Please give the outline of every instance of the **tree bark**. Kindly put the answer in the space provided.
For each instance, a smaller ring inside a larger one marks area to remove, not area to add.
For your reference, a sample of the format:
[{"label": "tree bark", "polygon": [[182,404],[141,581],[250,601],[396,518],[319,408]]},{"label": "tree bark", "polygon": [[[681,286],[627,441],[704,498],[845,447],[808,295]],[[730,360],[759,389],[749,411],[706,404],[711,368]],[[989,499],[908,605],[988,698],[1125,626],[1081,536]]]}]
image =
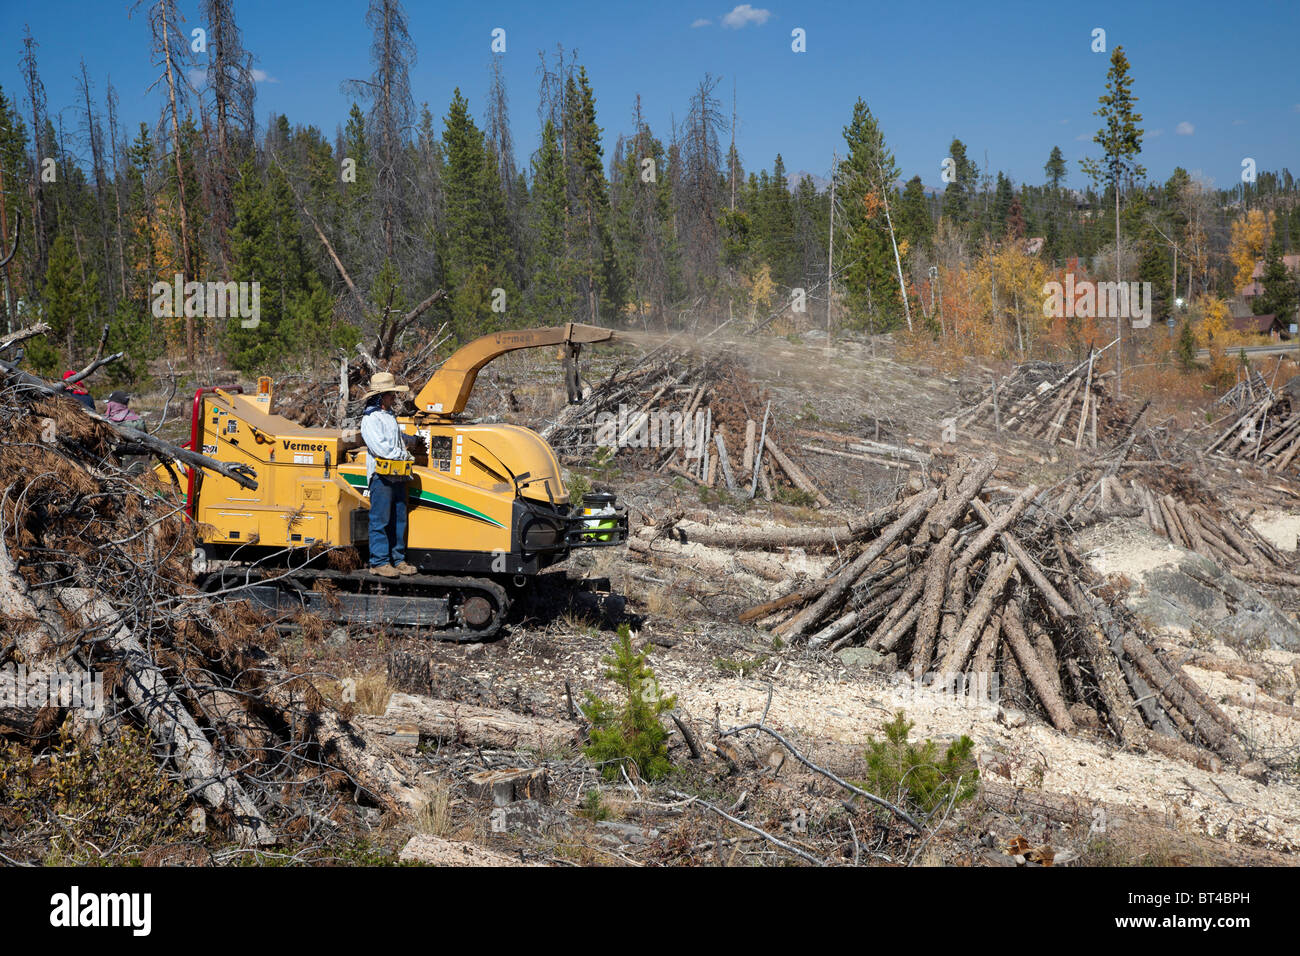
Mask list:
[{"label": "tree bark", "polygon": [[56,593],[57,601],[77,616],[86,628],[102,631],[110,659],[121,666],[124,673],[119,685],[159,741],[170,746],[172,759],[197,796],[214,809],[229,810],[235,817],[235,835],[244,845],[263,845],[276,842],[276,838],[249,797],[227,769],[139,640],[107,601],[93,592],[82,589],[64,589]]},{"label": "tree bark", "polygon": [[1002,620],[1002,631],[1007,644],[1016,658],[1025,677],[1042,703],[1054,726],[1062,732],[1073,733],[1076,729],[1065,702],[1060,695],[1059,686],[1049,675],[1043,663],[1033,648],[1024,630],[1022,614],[1018,598],[1008,601]]},{"label": "tree bark", "polygon": [[816,625],[830,608],[838,602],[862,573],[931,508],[938,497],[938,490],[932,489],[909,498],[907,510],[883,530],[880,536],[871,543],[860,556],[834,578],[820,598],[781,628],[783,635],[794,638],[804,635]]}]

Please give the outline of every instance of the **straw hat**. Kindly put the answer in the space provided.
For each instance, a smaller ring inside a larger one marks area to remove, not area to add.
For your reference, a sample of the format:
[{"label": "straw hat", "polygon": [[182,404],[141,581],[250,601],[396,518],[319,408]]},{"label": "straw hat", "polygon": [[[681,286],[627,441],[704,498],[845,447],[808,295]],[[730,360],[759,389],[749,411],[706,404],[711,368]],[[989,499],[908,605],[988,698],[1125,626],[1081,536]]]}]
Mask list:
[{"label": "straw hat", "polygon": [[409,393],[410,389],[406,386],[397,384],[395,377],[391,372],[378,372],[371,377],[368,388],[363,397],[364,401],[376,395],[388,392]]}]

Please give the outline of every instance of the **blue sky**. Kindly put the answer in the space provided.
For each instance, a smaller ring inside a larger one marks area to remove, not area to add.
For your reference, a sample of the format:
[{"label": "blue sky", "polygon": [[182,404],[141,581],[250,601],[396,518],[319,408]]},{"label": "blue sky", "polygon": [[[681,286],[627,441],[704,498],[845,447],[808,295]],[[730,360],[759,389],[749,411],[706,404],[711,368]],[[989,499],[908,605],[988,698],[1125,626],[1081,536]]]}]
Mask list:
[{"label": "blue sky", "polygon": [[[618,131],[629,131],[636,93],[654,132],[666,141],[671,119],[683,120],[691,93],[706,71],[723,78],[719,90],[729,112],[732,83],[736,85],[739,148],[747,169],[767,168],[780,151],[789,170],[826,175],[855,100],[861,95],[876,116],[906,178],[918,173],[927,185],[940,185],[940,166],[953,135],[965,141],[972,160],[1009,173],[1016,182],[1040,183],[1051,146],[1059,144],[1069,162],[1071,185],[1085,184],[1076,160],[1095,152],[1097,98],[1103,92],[1110,49],[1125,46],[1146,134],[1141,162],[1161,181],[1179,164],[1225,187],[1239,182],[1242,158],[1253,157],[1260,169],[1300,168],[1300,82],[1294,66],[1300,3],[1266,0],[1248,7],[1198,1],[1070,4],[1055,12],[1042,2],[958,3],[789,2],[761,0],[742,6],[705,0],[443,3],[405,2],[419,56],[411,79],[417,106],[425,100],[440,120],[457,85],[481,120],[494,27],[507,30],[504,59],[518,159],[525,164],[538,139],[536,107],[538,49],[576,49],[591,78],[608,152]],[[30,23],[51,112],[63,111],[69,133],[77,129],[75,76],[84,57],[101,100],[110,74],[119,94],[121,119],[130,126],[156,118],[163,90],[146,91],[155,78],[144,15],[119,0],[22,4],[7,0],[1,13],[0,85],[26,107],[18,64],[23,26]],[[369,74],[365,0],[235,0],[236,18],[265,78],[258,84],[257,121],[274,111],[319,127],[331,138],[351,103],[339,83]],[[184,0],[185,30],[203,25],[198,0]],[[791,30],[806,30],[807,53],[791,52]],[[1107,53],[1091,52],[1093,29],[1105,29]]]}]

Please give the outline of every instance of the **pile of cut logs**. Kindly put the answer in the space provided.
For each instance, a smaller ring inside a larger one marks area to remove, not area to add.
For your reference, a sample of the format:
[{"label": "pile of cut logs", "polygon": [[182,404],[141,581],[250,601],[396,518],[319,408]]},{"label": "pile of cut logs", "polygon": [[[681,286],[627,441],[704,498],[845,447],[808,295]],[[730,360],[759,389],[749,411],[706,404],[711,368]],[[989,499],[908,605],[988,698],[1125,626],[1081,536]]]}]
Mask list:
[{"label": "pile of cut logs", "polygon": [[773,499],[785,488],[794,489],[822,507],[830,503],[802,466],[789,455],[790,444],[779,427],[769,397],[758,389],[740,364],[726,359],[697,357],[684,351],[648,357],[630,369],[616,368],[607,379],[595,386],[582,403],[568,406],[539,432],[565,461],[607,463],[617,456],[647,470],[678,475],[707,488],[723,488],[739,497]]},{"label": "pile of cut logs", "polygon": [[1087,360],[1072,367],[1046,362],[1029,362],[1018,365],[1001,382],[995,382],[982,400],[956,414],[953,421],[958,431],[977,426],[991,426],[997,431],[1017,432],[1055,444],[1059,442],[1079,448],[1095,448],[1108,442],[1113,432],[1124,424],[1124,414],[1108,393],[1106,383],[1113,373],[1100,371],[1096,365],[1102,350],[1093,350]]},{"label": "pile of cut logs", "polygon": [[1264,386],[1258,398],[1243,409],[1230,414],[1230,424],[1217,433],[1205,450],[1209,453],[1233,460],[1252,463],[1268,470],[1281,473],[1296,473],[1300,468],[1300,406],[1288,390],[1274,391]]},{"label": "pile of cut logs", "polygon": [[831,650],[858,643],[881,653],[885,670],[903,670],[919,681],[954,675],[998,676],[1002,695],[1044,715],[1059,730],[1105,726],[1124,744],[1148,748],[1206,765],[1245,760],[1232,723],[1171,657],[1155,646],[1145,628],[1073,550],[1048,495],[1032,485],[1014,493],[993,494],[986,484],[998,465],[994,455],[957,466],[940,487],[913,493],[841,529],[834,529],[845,556],[826,577],[744,611],[742,620],[763,623],[785,639]]},{"label": "pile of cut logs", "polygon": [[1176,465],[1149,462],[1124,468],[1121,475],[1103,474],[1085,488],[1073,478],[1060,488],[1060,496],[1050,503],[1047,510],[1075,529],[1112,516],[1140,517],[1151,529],[1178,546],[1205,556],[1239,579],[1287,587],[1300,584],[1300,576],[1292,572],[1290,560],[1237,515],[1233,508],[1203,489],[1195,488],[1194,472]]}]

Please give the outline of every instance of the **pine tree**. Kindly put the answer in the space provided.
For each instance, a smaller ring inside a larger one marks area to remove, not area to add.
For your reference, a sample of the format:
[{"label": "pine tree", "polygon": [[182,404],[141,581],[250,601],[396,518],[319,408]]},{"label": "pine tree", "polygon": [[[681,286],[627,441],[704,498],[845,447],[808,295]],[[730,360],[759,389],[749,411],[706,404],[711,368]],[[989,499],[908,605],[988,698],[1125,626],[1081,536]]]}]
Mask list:
[{"label": "pine tree", "polygon": [[756,230],[760,259],[769,265],[772,282],[782,286],[796,285],[798,270],[798,251],[795,246],[793,204],[782,156],[777,154],[770,178],[765,171],[761,179],[757,204]]},{"label": "pine tree", "polygon": [[[1113,192],[1115,208],[1115,281],[1123,281],[1124,275],[1121,262],[1120,219],[1120,197],[1125,185],[1133,179],[1144,176],[1146,170],[1135,161],[1141,150],[1142,129],[1137,125],[1143,118],[1133,109],[1138,98],[1131,93],[1132,78],[1129,74],[1129,64],[1122,46],[1117,46],[1112,53],[1110,69],[1107,74],[1107,93],[1099,98],[1100,108],[1094,113],[1106,123],[1093,140],[1103,148],[1102,160],[1084,159],[1080,165],[1095,184],[1107,183]],[[1121,342],[1116,351],[1117,372],[1116,391],[1120,395],[1122,384],[1123,337],[1122,326],[1117,318],[1117,332]]]},{"label": "pine tree", "polygon": [[1184,371],[1190,371],[1195,367],[1198,351],[1196,336],[1192,329],[1190,318],[1183,320],[1176,347],[1176,353],[1180,364]]},{"label": "pine tree", "polygon": [[512,308],[520,322],[523,317],[505,259],[508,242],[505,199],[498,176],[496,161],[486,146],[483,135],[470,116],[467,102],[457,87],[444,120],[442,146],[445,159],[442,178],[445,225],[443,264],[449,293],[451,326],[461,342],[507,324],[509,320],[492,311],[493,289],[503,289],[508,316]]},{"label": "pine tree", "polygon": [[625,295],[635,312],[645,320],[651,315],[664,322],[670,303],[681,294],[681,261],[674,228],[672,174],[664,147],[641,119],[638,100],[636,115],[636,132],[632,140],[624,145],[624,157],[615,182],[611,183],[611,196],[614,201],[614,236],[616,252],[627,289]]},{"label": "pine tree", "polygon": [[907,182],[903,192],[897,217],[897,225],[900,235],[907,239],[910,247],[928,252],[932,250],[934,225],[930,213],[921,178],[918,174]]},{"label": "pine tree", "polygon": [[892,194],[898,174],[893,154],[887,148],[874,116],[862,100],[857,99],[851,122],[843,131],[850,151],[839,169],[847,239],[843,253],[843,278],[851,310],[862,316],[869,316],[873,330],[882,331],[894,326],[901,311],[894,259],[885,211],[886,191]]},{"label": "pine tree", "polygon": [[1007,221],[1014,195],[1014,191],[1010,180],[1000,170],[997,174],[996,186],[992,211],[992,218],[990,234],[996,236],[1000,236],[1006,232],[1008,225]]},{"label": "pine tree", "polygon": [[1279,228],[1264,260],[1264,269],[1261,281],[1263,292],[1255,299],[1253,307],[1256,314],[1276,314],[1284,325],[1297,321],[1296,314],[1297,305],[1300,301],[1300,280],[1288,270],[1283,259],[1282,232]]},{"label": "pine tree", "polygon": [[72,366],[81,358],[95,335],[95,314],[99,305],[97,290],[98,278],[93,272],[84,279],[73,243],[67,236],[59,234],[51,245],[44,285],[41,292],[44,319],[52,327],[47,339],[33,339],[27,353],[34,367],[46,374],[56,372],[59,362]]},{"label": "pine tree", "polygon": [[[1114,192],[1117,253],[1119,240],[1120,194],[1128,181],[1145,175],[1145,170],[1135,159],[1141,152],[1142,129],[1138,127],[1143,117],[1134,111],[1134,105],[1138,99],[1131,91],[1133,81],[1129,73],[1129,63],[1121,45],[1112,52],[1110,69],[1107,74],[1107,93],[1099,98],[1100,107],[1095,113],[1105,124],[1093,139],[1102,148],[1104,156],[1099,160],[1089,158],[1080,161],[1083,170],[1097,186],[1106,185]],[[1117,264],[1117,278],[1121,278],[1120,269]]]},{"label": "pine tree", "polygon": [[600,142],[601,129],[597,122],[594,96],[584,68],[580,67],[576,78],[569,77],[565,95],[565,130],[569,177],[569,249],[578,283],[579,315],[584,322],[596,322],[616,315],[623,299],[622,281],[618,271],[610,229],[610,209],[608,187],[603,168],[603,152]]},{"label": "pine tree", "polygon": [[963,228],[971,224],[973,217],[972,203],[974,201],[978,178],[978,171],[974,165],[967,157],[966,148],[960,139],[954,138],[949,147],[949,158],[953,160],[953,179],[945,188],[941,213],[955,225]]},{"label": "pine tree", "polygon": [[259,283],[259,324],[245,328],[243,316],[227,319],[226,341],[229,358],[238,369],[257,370],[310,357],[313,353],[335,347],[350,347],[358,340],[355,328],[333,321],[332,301],[307,253],[300,229],[295,201],[282,168],[273,165],[263,177],[249,159],[242,166],[234,191],[235,224],[232,233],[232,278],[237,282]]},{"label": "pine tree", "polygon": [[1044,167],[1047,186],[1054,192],[1060,189],[1067,173],[1067,168],[1060,146],[1054,146]]},{"label": "pine tree", "polygon": [[566,174],[554,124],[548,118],[543,129],[542,144],[533,162],[533,186],[529,214],[533,235],[528,263],[527,311],[538,323],[557,324],[573,314],[576,299],[566,247],[566,223],[565,206]]},{"label": "pine tree", "polygon": [[591,725],[588,744],[583,753],[600,767],[603,776],[610,780],[621,779],[622,770],[634,771],[644,780],[654,780],[667,775],[673,768],[667,756],[666,742],[668,734],[661,722],[661,716],[677,705],[675,696],[663,696],[653,672],[647,662],[647,652],[633,650],[629,626],[624,624],[619,627],[612,654],[602,658],[605,678],[618,685],[623,697],[622,702],[608,702],[589,691],[582,710]]}]

